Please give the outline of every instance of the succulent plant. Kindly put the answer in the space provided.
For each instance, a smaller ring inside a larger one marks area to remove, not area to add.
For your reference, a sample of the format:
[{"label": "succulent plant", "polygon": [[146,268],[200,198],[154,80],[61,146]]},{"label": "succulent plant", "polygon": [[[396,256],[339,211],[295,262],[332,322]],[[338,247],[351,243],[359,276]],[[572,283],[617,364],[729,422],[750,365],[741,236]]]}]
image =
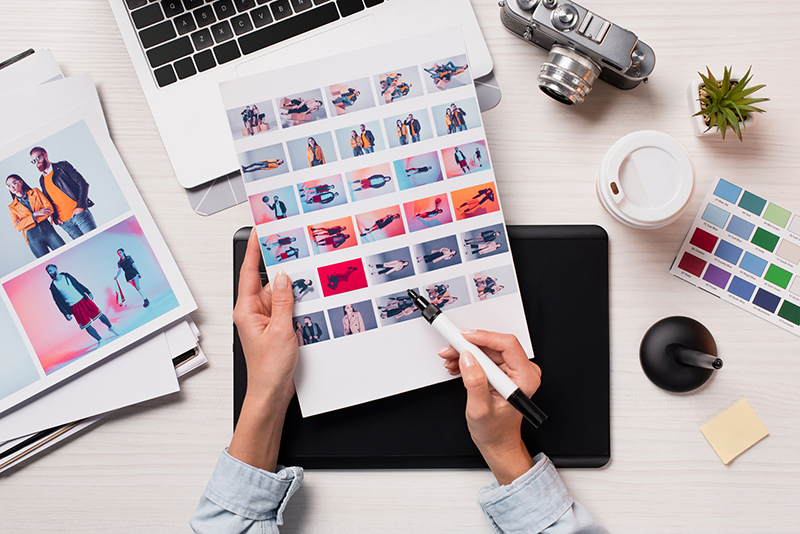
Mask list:
[{"label": "succulent plant", "polygon": [[702,115],[707,126],[706,132],[716,126],[724,139],[728,128],[734,130],[740,141],[742,140],[741,127],[747,117],[756,112],[762,113],[765,111],[752,105],[769,100],[768,98],[749,98],[754,93],[766,85],[747,86],[753,77],[750,75],[751,67],[740,80],[731,80],[731,68],[725,67],[722,80],[718,81],[707,67],[708,76],[698,73],[704,83],[700,87],[699,101],[702,109],[693,116]]}]

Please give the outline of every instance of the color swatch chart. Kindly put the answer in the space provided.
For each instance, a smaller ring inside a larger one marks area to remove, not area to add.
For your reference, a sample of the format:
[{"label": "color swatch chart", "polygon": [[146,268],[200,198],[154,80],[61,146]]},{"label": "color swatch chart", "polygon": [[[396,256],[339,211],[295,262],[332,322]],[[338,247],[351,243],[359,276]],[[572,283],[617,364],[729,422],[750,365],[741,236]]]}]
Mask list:
[{"label": "color swatch chart", "polygon": [[716,178],[676,257],[670,270],[672,274],[687,281],[791,332],[800,335],[800,282],[798,278],[800,259],[800,213],[794,213],[747,190],[720,178]]}]

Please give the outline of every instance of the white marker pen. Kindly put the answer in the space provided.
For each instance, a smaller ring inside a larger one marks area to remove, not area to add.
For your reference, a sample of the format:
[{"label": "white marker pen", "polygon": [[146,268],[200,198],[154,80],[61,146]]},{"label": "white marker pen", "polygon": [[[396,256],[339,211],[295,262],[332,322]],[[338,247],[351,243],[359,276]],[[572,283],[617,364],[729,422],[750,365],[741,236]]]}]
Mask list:
[{"label": "white marker pen", "polygon": [[445,316],[440,309],[419,295],[412,288],[406,291],[417,307],[422,311],[422,315],[445,339],[459,354],[468,350],[476,359],[484,371],[490,384],[537,429],[547,417],[519,388],[480,348],[466,340],[461,333],[460,329]]}]

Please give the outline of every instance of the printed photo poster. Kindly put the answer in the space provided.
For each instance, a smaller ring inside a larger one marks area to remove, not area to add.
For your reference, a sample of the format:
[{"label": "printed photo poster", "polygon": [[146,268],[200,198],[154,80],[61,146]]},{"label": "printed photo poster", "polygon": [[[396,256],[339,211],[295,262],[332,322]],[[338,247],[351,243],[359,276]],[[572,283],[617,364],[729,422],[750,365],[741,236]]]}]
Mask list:
[{"label": "printed photo poster", "polygon": [[514,333],[531,353],[529,335],[508,246],[499,193],[460,30],[454,29],[221,83],[223,106],[236,119],[252,103],[273,102],[277,108],[296,106],[279,112],[278,128],[248,136],[232,136],[239,160],[253,166],[245,185],[270,279],[283,269],[291,278],[295,297],[294,318],[300,353],[295,379],[302,414],[308,416],[378,399],[451,379],[436,355],[444,340],[424,321],[406,293],[411,288],[443,309],[458,326]]},{"label": "printed photo poster", "polygon": [[8,219],[0,225],[4,249],[0,264],[0,330],[6,347],[12,348],[0,365],[0,413],[81,371],[126,346],[188,314],[197,307],[165,243],[104,127],[103,117],[88,103],[0,148],[0,171],[6,179]]}]

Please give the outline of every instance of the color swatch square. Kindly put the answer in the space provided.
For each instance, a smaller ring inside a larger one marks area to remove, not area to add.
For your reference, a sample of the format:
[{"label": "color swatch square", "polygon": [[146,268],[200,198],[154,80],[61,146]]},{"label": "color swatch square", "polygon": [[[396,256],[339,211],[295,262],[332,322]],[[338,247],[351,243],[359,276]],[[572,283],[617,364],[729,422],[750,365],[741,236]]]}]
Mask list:
[{"label": "color swatch square", "polygon": [[718,239],[717,237],[697,227],[690,241],[691,244],[711,254]]},{"label": "color swatch square", "polygon": [[789,223],[789,225],[788,230],[798,235],[800,235],[800,216],[796,215],[792,218],[790,225]]},{"label": "color swatch square", "polygon": [[755,285],[736,276],[734,276],[728,288],[729,292],[745,300],[749,301],[757,287]]},{"label": "color swatch square", "polygon": [[761,215],[762,212],[767,201],[747,191],[745,191],[738,205],[742,208],[757,215]]},{"label": "color swatch square", "polygon": [[753,301],[753,304],[758,306],[772,313],[774,313],[780,301],[780,297],[771,293],[763,288],[759,288]]},{"label": "color swatch square", "polygon": [[780,267],[773,264],[770,264],[764,279],[782,288],[786,289],[792,276],[792,273]]},{"label": "color swatch square", "polygon": [[729,212],[712,204],[708,204],[702,216],[702,219],[718,227],[723,228],[725,225],[730,214]]},{"label": "color swatch square", "polygon": [[800,278],[796,277],[795,278],[791,283],[789,289],[790,292],[797,296],[800,296]]},{"label": "color swatch square", "polygon": [[743,189],[725,180],[720,179],[717,186],[714,191],[714,195],[733,204],[735,204]]},{"label": "color swatch square", "polygon": [[800,307],[788,301],[784,300],[784,301],[778,313],[778,316],[796,325],[800,325]]},{"label": "color swatch square", "polygon": [[742,398],[733,406],[715,418],[700,429],[722,462],[726,465],[756,443],[769,435],[768,431],[746,399]]},{"label": "color swatch square", "polygon": [[767,266],[768,262],[765,260],[749,252],[746,252],[740,264],[741,268],[759,277],[762,275]]},{"label": "color swatch square", "polygon": [[753,232],[755,225],[741,218],[734,215],[728,225],[727,230],[731,233],[745,240],[749,240]]},{"label": "color swatch square", "polygon": [[782,228],[784,228],[788,222],[791,216],[791,212],[770,202],[763,216],[764,219]]},{"label": "color swatch square", "polygon": [[730,277],[732,274],[712,264],[709,264],[703,279],[714,285],[723,289],[725,288]]},{"label": "color swatch square", "polygon": [[773,252],[779,240],[780,237],[762,228],[757,228],[755,233],[751,241],[752,243],[761,248],[770,252]]},{"label": "color swatch square", "polygon": [[720,240],[720,242],[715,253],[716,256],[732,264],[737,264],[742,253],[744,250],[724,240]]},{"label": "color swatch square", "polygon": [[800,247],[784,239],[780,244],[776,251],[776,255],[787,261],[796,265],[800,262]]},{"label": "color swatch square", "polygon": [[685,252],[678,266],[681,269],[697,277],[700,277],[706,264],[705,261],[687,252]]}]

